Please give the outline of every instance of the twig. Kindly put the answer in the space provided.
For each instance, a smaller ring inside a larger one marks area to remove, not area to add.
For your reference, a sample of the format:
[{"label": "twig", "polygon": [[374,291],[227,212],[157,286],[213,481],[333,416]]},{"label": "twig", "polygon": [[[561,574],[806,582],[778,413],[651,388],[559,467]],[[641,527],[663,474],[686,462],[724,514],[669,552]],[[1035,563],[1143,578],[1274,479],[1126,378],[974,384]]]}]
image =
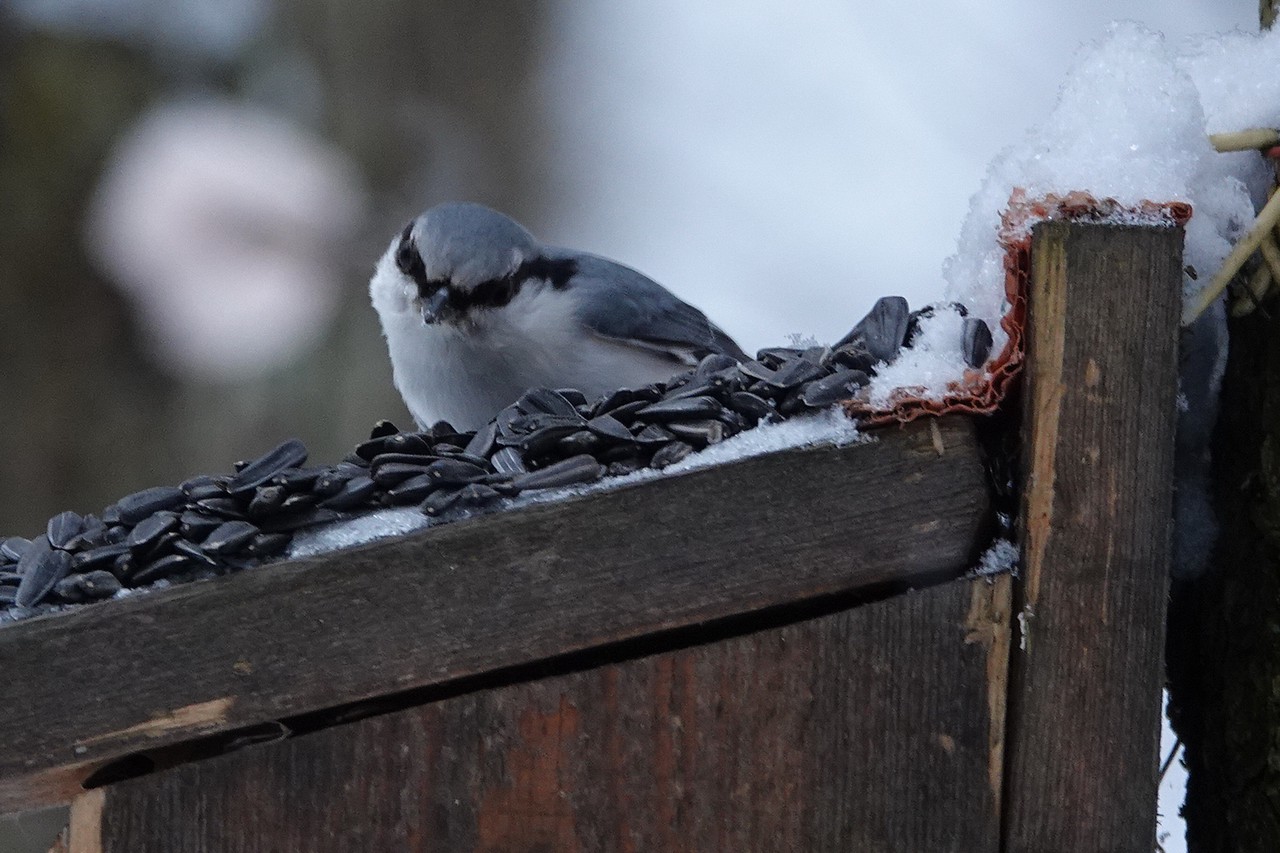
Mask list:
[{"label": "twig", "polygon": [[1276,193],[1267,203],[1259,213],[1252,227],[1235,245],[1224,262],[1223,266],[1199,295],[1195,303],[1183,311],[1182,324],[1189,327],[1222,292],[1234,277],[1249,256],[1258,250],[1260,244],[1280,220],[1280,193]]},{"label": "twig", "polygon": [[1265,149],[1280,144],[1280,130],[1269,128],[1256,128],[1241,131],[1210,134],[1209,139],[1214,148],[1220,152],[1228,152]]}]

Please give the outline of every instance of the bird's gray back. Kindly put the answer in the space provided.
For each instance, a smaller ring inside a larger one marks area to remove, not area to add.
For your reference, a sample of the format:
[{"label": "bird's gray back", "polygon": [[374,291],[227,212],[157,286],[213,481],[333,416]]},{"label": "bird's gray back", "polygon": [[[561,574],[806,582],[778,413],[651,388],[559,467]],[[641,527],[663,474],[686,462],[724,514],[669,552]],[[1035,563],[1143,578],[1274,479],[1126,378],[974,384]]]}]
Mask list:
[{"label": "bird's gray back", "polygon": [[740,359],[747,358],[734,341],[710,322],[703,312],[681,300],[661,285],[636,270],[603,257],[552,247],[544,247],[544,256],[554,259],[571,258],[577,263],[577,272],[569,282],[578,301],[578,316],[585,326],[598,335],[623,341],[631,341],[658,346],[673,345],[699,358],[710,353],[724,353]]}]

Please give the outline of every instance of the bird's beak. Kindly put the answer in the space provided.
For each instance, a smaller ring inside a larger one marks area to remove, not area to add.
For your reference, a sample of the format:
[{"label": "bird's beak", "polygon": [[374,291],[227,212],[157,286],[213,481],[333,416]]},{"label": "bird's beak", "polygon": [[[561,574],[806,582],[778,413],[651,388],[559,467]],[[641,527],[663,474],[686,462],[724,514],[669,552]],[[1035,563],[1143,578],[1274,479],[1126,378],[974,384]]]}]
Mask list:
[{"label": "bird's beak", "polygon": [[450,294],[447,287],[441,287],[421,302],[421,315],[425,324],[430,325],[436,323],[439,319],[440,314],[448,300]]}]

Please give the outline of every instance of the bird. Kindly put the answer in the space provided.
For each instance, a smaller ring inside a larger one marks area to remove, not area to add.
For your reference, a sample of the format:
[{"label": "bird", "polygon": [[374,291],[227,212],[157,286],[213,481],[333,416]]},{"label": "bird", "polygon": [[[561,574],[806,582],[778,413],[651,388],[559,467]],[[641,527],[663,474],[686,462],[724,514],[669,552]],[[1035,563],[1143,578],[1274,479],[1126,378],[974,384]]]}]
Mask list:
[{"label": "bird", "polygon": [[531,388],[576,389],[591,399],[620,388],[633,388],[664,381],[713,353],[748,360],[739,345],[700,311],[638,271],[602,256],[541,244],[527,229],[502,213],[474,202],[449,202],[433,206],[411,221],[392,241],[376,265],[370,284],[370,297],[381,324],[391,360],[394,384],[421,430],[443,421],[460,430],[477,430]]}]

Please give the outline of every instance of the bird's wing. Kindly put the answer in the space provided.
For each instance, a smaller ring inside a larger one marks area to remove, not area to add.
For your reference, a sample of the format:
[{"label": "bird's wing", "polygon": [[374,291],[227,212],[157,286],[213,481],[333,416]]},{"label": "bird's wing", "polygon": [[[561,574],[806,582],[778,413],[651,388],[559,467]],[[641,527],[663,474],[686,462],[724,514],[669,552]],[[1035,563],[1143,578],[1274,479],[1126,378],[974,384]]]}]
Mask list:
[{"label": "bird's wing", "polygon": [[682,301],[660,285],[637,271],[601,257],[574,253],[577,269],[568,283],[578,300],[578,318],[594,334],[664,354],[682,363],[694,363],[710,353],[722,353],[744,361],[747,357],[733,339],[709,321],[701,311]]}]

